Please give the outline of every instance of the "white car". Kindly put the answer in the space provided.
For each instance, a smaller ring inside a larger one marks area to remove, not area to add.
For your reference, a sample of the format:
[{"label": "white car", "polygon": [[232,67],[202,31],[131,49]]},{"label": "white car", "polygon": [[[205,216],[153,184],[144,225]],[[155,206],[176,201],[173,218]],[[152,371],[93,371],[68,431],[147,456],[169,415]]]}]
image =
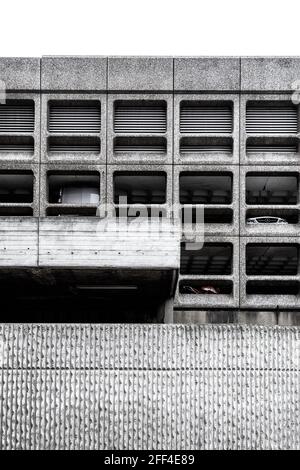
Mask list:
[{"label": "white car", "polygon": [[260,217],[248,218],[246,222],[248,223],[246,224],[288,224],[288,222],[284,219],[278,217],[270,216],[262,216]]}]

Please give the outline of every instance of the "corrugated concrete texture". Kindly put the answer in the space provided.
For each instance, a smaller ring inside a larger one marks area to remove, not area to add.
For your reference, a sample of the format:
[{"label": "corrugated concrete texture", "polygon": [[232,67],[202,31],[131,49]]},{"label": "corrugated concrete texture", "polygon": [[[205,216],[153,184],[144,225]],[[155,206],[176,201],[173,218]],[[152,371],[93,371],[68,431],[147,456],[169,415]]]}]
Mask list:
[{"label": "corrugated concrete texture", "polygon": [[1,324],[0,329],[1,373],[0,380],[0,412],[1,434],[0,445],[2,449],[271,449],[300,449],[300,328],[232,326],[132,325],[51,325]]}]

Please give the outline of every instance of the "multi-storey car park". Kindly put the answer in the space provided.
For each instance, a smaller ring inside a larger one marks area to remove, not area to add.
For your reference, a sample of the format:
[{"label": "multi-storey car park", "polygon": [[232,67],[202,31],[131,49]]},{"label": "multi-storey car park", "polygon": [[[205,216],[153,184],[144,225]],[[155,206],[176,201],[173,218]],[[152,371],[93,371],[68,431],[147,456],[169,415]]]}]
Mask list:
[{"label": "multi-storey car park", "polygon": [[[259,330],[242,325],[282,326],[291,327],[300,325],[299,216],[299,176],[300,172],[298,81],[300,77],[300,58],[134,57],[45,57],[39,58],[0,58],[1,99],[0,112],[0,277],[2,338],[21,341],[31,324],[38,324],[51,344],[50,333],[58,334],[56,348],[64,348],[59,325],[68,324],[71,333],[84,324],[93,324],[94,333],[83,333],[94,346],[115,340],[116,330],[121,335],[124,361],[140,361],[136,351],[125,352],[134,337],[148,366],[152,367],[148,348],[152,338],[165,354],[175,340],[178,368],[180,351],[187,351],[191,337],[210,344],[222,361],[222,348],[231,333],[238,352],[239,331],[250,334],[248,348],[271,348],[273,334],[299,335],[299,329]],[[195,210],[204,205],[204,246],[195,250],[187,249],[185,236],[175,229],[172,218],[173,208]],[[120,203],[119,196],[127,198],[128,205],[145,204],[147,216],[155,208],[162,216],[156,220],[157,229],[149,233],[146,226],[136,230],[135,219]],[[193,440],[193,428],[187,434],[152,438],[152,446],[198,446]],[[240,324],[233,329],[214,327],[177,327],[171,324]],[[218,442],[231,442],[233,447],[240,445],[239,436],[230,438],[224,426]],[[166,326],[141,325],[110,327],[108,323],[158,323]],[[202,361],[193,363],[193,349],[184,368],[202,367]],[[257,444],[253,435],[245,446],[271,447],[273,443]],[[284,434],[281,447],[298,446]],[[260,331],[270,336],[267,342],[253,337]],[[214,438],[205,437],[203,447],[214,447]],[[190,398],[190,421],[198,405]],[[29,439],[22,447],[39,446]],[[256,366],[264,368],[263,352]],[[168,357],[161,359],[162,369],[167,368]],[[35,337],[36,350],[44,344]],[[119,225],[108,225],[113,218],[118,219]],[[1,446],[9,447],[5,436]],[[169,214],[168,222],[164,222],[163,214]],[[159,354],[160,349],[153,347],[153,354]],[[3,406],[0,418],[6,420]],[[204,383],[209,388],[211,383],[208,377]],[[126,442],[119,436],[119,447]],[[142,436],[136,447],[144,445]],[[109,446],[104,436],[102,447]]]}]

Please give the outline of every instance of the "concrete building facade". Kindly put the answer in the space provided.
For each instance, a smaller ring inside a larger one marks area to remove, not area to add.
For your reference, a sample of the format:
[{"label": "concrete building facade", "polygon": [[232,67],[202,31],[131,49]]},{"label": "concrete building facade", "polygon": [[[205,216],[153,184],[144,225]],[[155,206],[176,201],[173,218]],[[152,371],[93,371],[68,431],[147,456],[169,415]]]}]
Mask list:
[{"label": "concrete building facade", "polygon": [[[0,271],[2,297],[12,309],[3,311],[1,321],[56,321],[204,323],[243,323],[269,325],[300,325],[299,220],[299,112],[297,84],[300,74],[300,58],[178,57],[45,57],[39,58],[0,58],[0,79],[6,91],[6,101],[0,105]],[[174,228],[172,218],[159,223],[149,236],[146,225],[140,224],[138,231],[133,217],[122,217],[118,196],[126,196],[128,203],[136,207],[141,204],[170,215],[174,207],[195,209],[204,205],[205,236],[203,249],[187,251],[184,237]],[[286,224],[247,224],[248,218],[283,218]],[[204,294],[206,287],[213,287],[216,293],[212,295]],[[119,220],[116,228],[109,224],[114,217]],[[163,223],[165,229],[162,236],[157,236]],[[72,193],[75,187],[77,192],[77,201]],[[111,211],[117,209],[117,218]]]}]

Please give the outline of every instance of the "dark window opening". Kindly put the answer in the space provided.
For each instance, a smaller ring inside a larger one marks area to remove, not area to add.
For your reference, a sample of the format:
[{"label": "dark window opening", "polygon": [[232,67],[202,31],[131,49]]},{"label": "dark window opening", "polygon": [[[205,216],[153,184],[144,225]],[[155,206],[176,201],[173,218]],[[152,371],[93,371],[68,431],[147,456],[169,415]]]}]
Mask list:
[{"label": "dark window opening", "polygon": [[219,173],[204,172],[200,173],[188,172],[183,172],[180,176],[180,204],[214,204],[216,205],[231,204],[232,200],[232,182],[233,178],[231,173]]},{"label": "dark window opening", "polygon": [[300,289],[299,290],[300,284],[296,281],[248,281],[246,285],[246,291],[247,295],[295,295],[293,296],[299,295]]},{"label": "dark window opening", "polygon": [[99,101],[73,101],[69,100],[61,101],[56,101],[54,100],[49,102],[48,115],[48,130],[52,133],[68,133],[72,134],[81,133],[99,133],[101,129],[101,107]]},{"label": "dark window opening", "polygon": [[179,289],[179,293],[185,295],[221,295],[219,294],[232,295],[233,286],[232,281],[222,280],[211,280],[213,279],[205,280],[196,280],[185,280],[180,282]]},{"label": "dark window opening", "polygon": [[278,154],[281,158],[285,156],[293,156],[298,153],[299,144],[296,138],[265,137],[252,137],[247,139],[246,146],[246,152],[248,156],[259,154],[268,154],[266,155]]},{"label": "dark window opening", "polygon": [[114,172],[114,204],[143,204],[147,205],[158,204],[164,204],[166,201],[166,190],[167,178],[165,173],[161,172],[142,172],[138,173],[134,172]]},{"label": "dark window opening", "polygon": [[181,274],[210,275],[230,275],[232,271],[232,261],[233,249],[232,244],[226,243],[204,243],[203,248],[199,250],[186,250],[185,242],[181,244],[181,259],[180,272]]},{"label": "dark window opening", "polygon": [[253,205],[288,205],[297,204],[298,200],[298,191],[299,181],[297,173],[248,173],[246,177],[246,203]]},{"label": "dark window opening", "polygon": [[116,101],[114,104],[114,133],[127,133],[131,134],[142,133],[165,133],[167,129],[167,105],[165,101],[149,101],[141,100],[133,101],[127,100],[129,101]]},{"label": "dark window opening", "polygon": [[13,206],[11,207],[0,207],[0,216],[3,217],[22,217],[26,216],[28,217],[33,216],[33,209],[30,207],[19,207]]},{"label": "dark window opening", "polygon": [[[100,200],[100,177],[98,173],[94,172],[85,173],[81,172],[73,173],[68,173],[52,172],[48,174],[48,201],[52,204],[58,204],[62,206],[66,206],[70,205],[82,207],[89,206],[97,207]],[[90,215],[94,213],[93,209],[87,207],[87,209],[72,210],[69,208],[65,209],[57,208],[56,210],[53,208],[48,208],[47,213],[53,215],[56,211],[59,213],[71,214],[80,213],[80,215]]]},{"label": "dark window opening", "polygon": [[9,171],[5,172],[0,172],[0,203],[22,204],[31,203],[33,202],[33,175],[31,171],[26,172],[14,171]]},{"label": "dark window opening", "polygon": [[48,151],[51,153],[60,153],[66,154],[79,153],[85,153],[100,154],[100,139],[97,137],[87,137],[83,136],[79,137],[65,137],[53,136],[48,139]]},{"label": "dark window opening", "polygon": [[298,245],[288,244],[248,244],[246,248],[246,271],[247,275],[297,275],[299,262],[299,250]]},{"label": "dark window opening", "polygon": [[231,156],[233,152],[233,138],[203,137],[185,137],[180,139],[180,152],[182,155],[197,154],[214,154],[224,156]]},{"label": "dark window opening", "polygon": [[34,141],[33,137],[29,136],[0,136],[0,153],[23,153],[33,155],[34,151]]},{"label": "dark window opening", "polygon": [[[231,224],[233,220],[233,213],[232,209],[223,208],[221,209],[212,209],[205,207],[204,210],[204,224]],[[187,206],[181,210],[181,217],[182,223],[189,223],[196,224],[202,221],[197,220],[197,211],[195,207],[187,208]]]},{"label": "dark window opening", "polygon": [[218,101],[214,102],[188,101],[183,101],[180,105],[180,133],[210,133],[214,134],[221,133],[232,133],[233,129],[233,104],[230,102],[222,102]]},{"label": "dark window opening", "polygon": [[145,153],[150,154],[165,154],[167,150],[167,143],[165,138],[161,137],[118,137],[114,139],[114,152],[117,154],[128,154],[126,153],[135,154]]}]

